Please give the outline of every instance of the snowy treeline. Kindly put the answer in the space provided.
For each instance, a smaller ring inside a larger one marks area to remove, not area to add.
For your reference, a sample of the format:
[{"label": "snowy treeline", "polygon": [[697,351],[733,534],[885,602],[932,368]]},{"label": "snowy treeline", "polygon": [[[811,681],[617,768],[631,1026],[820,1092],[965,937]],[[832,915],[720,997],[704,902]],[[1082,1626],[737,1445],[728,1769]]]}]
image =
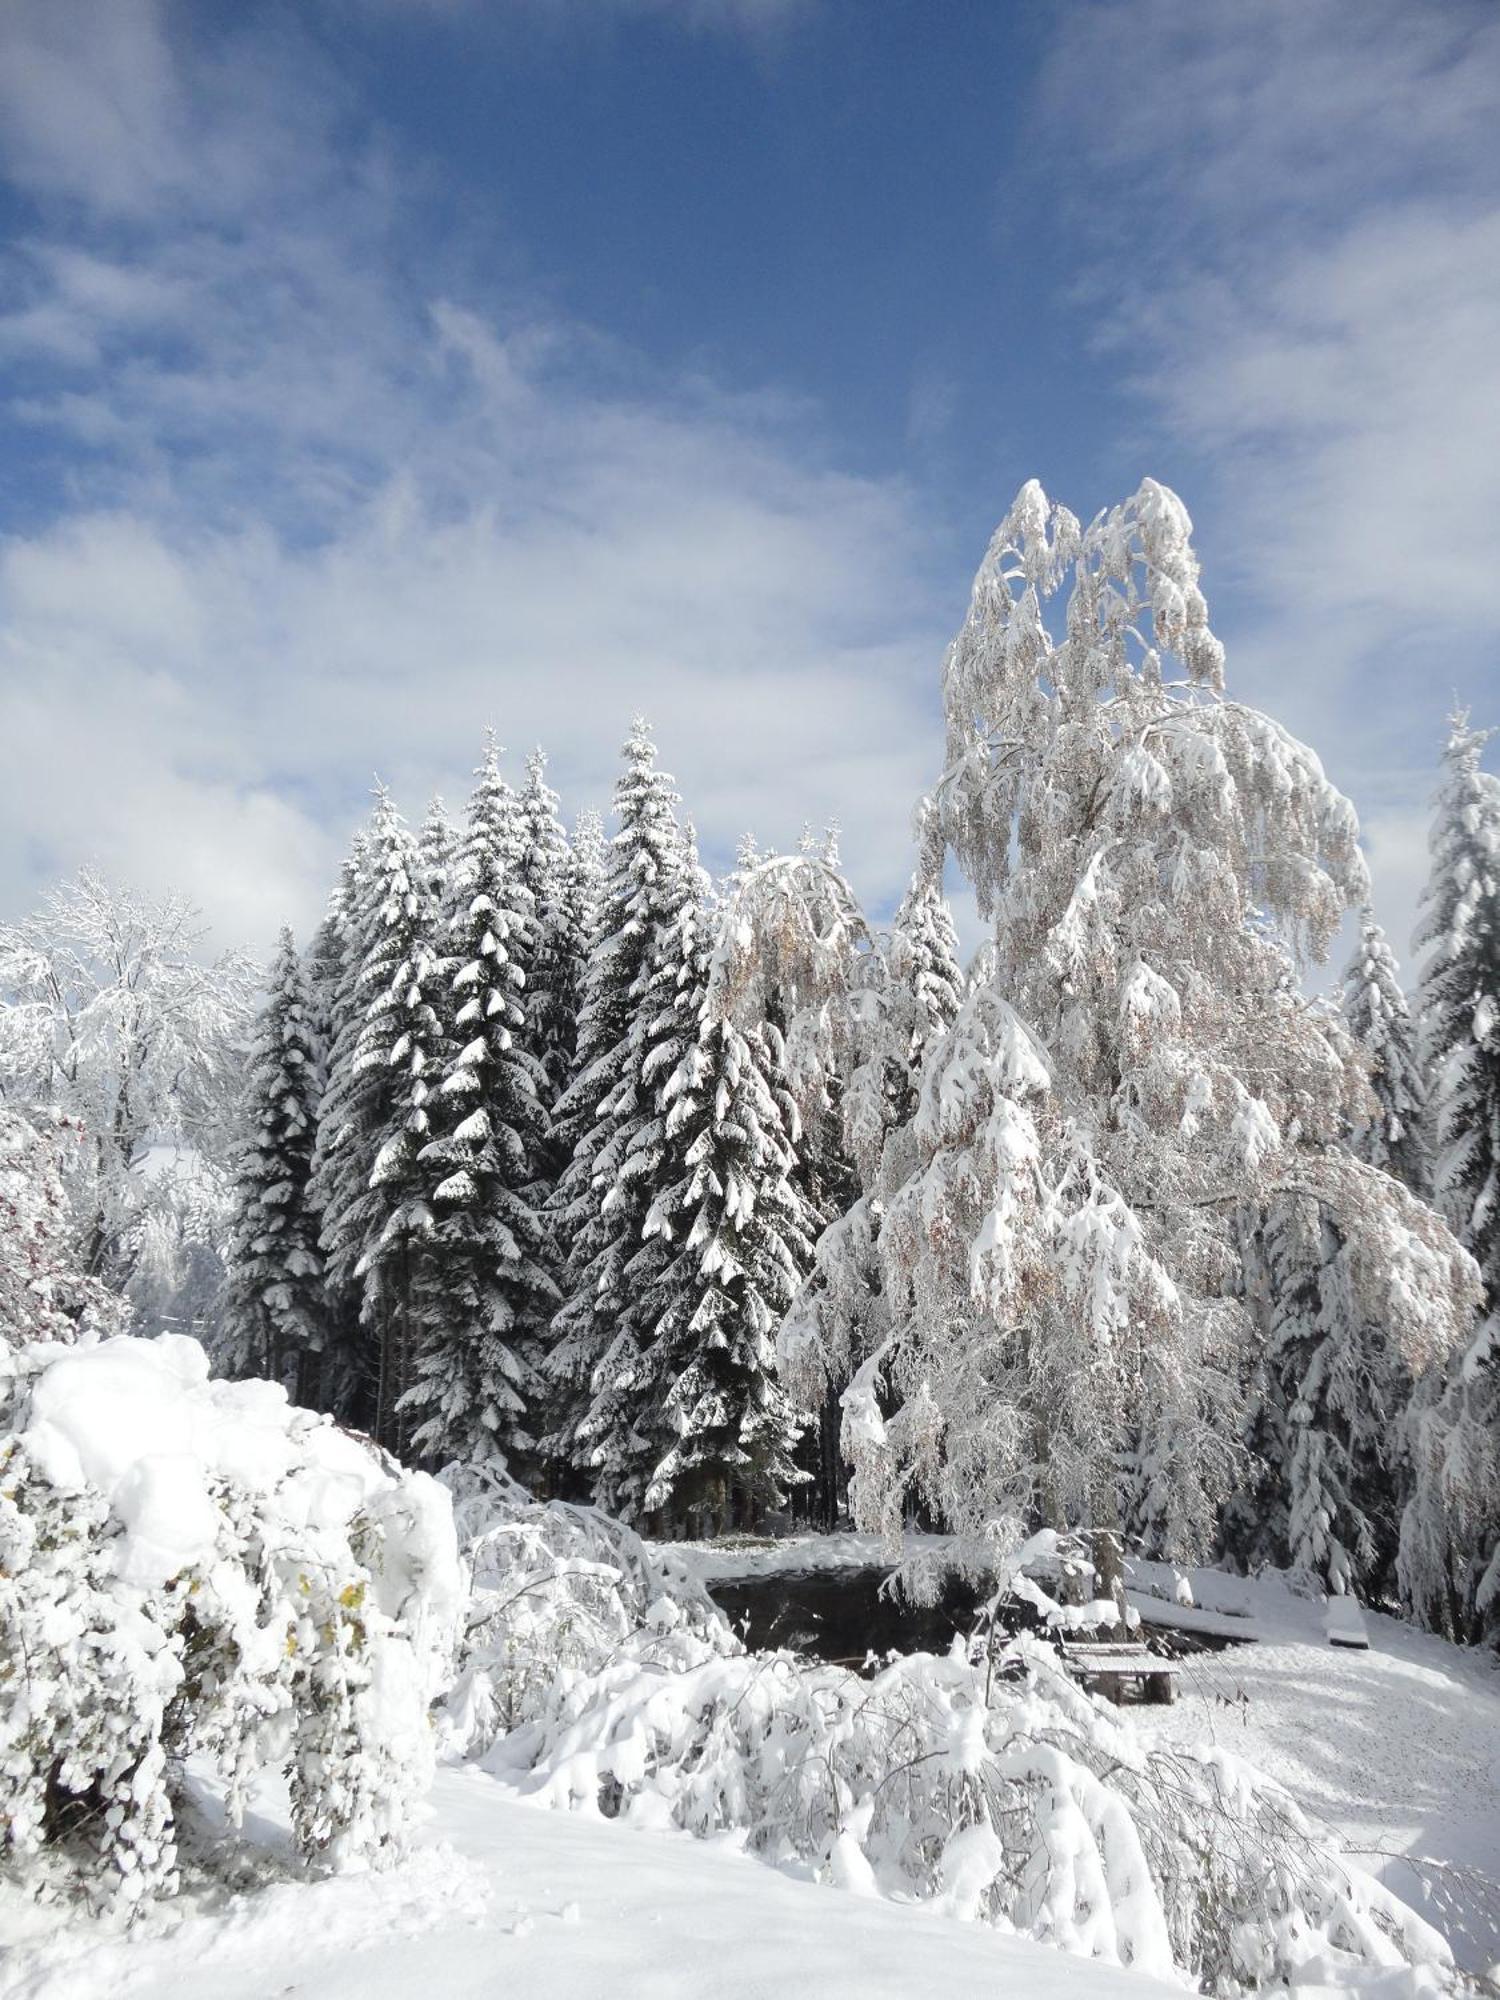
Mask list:
[{"label": "snowy treeline", "polygon": [[[514,786],[491,745],[456,824],[437,803],[415,831],[381,794],[303,951],[282,939],[245,1066],[219,1351],[421,1463],[499,1470],[668,1533],[757,1522],[786,1506],[883,1530],[912,1513],[966,1536],[978,1559],[1040,1524],[1088,1533],[1107,1581],[1123,1540],[1155,1554],[1287,1563],[1470,1636],[1500,1611],[1495,1308],[1500,1302],[1500,783],[1481,768],[1482,737],[1455,721],[1438,815],[1415,1017],[1373,917],[1354,814],[1307,747],[1227,693],[1181,502],[1153,482],[1085,527],[1030,483],[995,536],[942,673],[947,754],[917,821],[911,888],[886,927],[863,914],[831,844],[765,857],[747,845],[727,879],[711,883],[644,724],[626,742],[609,835],[585,813],[569,833],[538,754]],[[196,1040],[212,1061],[145,1064],[129,1131],[80,1052],[129,1046],[57,996],[61,905],[0,938],[4,1091],[48,1146],[52,1105],[81,1124],[90,1171],[68,1175],[77,1275],[133,1281],[142,1148],[168,1129],[208,1154],[238,964],[183,992],[160,981],[162,1032]],[[965,969],[942,892],[950,859],[967,874],[991,933]],[[1359,939],[1338,1000],[1308,996],[1348,912]]]}]

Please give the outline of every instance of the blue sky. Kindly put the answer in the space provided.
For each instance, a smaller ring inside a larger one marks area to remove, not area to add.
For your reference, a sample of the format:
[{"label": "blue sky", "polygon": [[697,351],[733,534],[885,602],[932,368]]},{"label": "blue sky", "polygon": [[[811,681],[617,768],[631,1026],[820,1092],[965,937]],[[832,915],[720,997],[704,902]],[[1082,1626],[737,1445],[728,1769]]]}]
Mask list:
[{"label": "blue sky", "polygon": [[519,753],[541,739],[569,803],[603,802],[629,714],[647,711],[713,858],[837,817],[857,885],[879,907],[901,887],[911,803],[938,771],[937,670],[989,532],[1027,476],[1085,515],[1155,475],[1188,501],[1234,693],[1264,704],[1311,741],[1362,811],[1381,910],[1403,950],[1424,863],[1426,805],[1452,693],[1500,722],[1500,10],[1487,4],[998,4],[969,0],[338,0],[291,6],[9,0],[0,37],[0,912],[24,909],[52,876],[90,858],[151,887],[186,886],[229,941],[312,920],[375,770],[418,812],[434,787],[458,800],[485,723]]}]

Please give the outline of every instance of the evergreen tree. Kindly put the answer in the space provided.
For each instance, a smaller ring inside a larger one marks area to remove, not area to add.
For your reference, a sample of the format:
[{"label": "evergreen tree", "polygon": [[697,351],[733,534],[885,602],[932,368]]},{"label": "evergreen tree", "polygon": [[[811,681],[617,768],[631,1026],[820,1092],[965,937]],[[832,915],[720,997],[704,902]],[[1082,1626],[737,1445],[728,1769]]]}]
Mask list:
[{"label": "evergreen tree", "polygon": [[459,836],[448,815],[445,803],[440,795],[433,795],[417,836],[422,893],[433,908],[440,908],[444,900],[449,872],[458,852]]},{"label": "evergreen tree", "polygon": [[796,1183],[795,1127],[789,1131],[768,1074],[773,1028],[748,1036],[696,995],[697,1033],[665,1086],[665,1141],[678,1172],[653,1203],[645,1233],[663,1243],[669,1257],[646,1297],[646,1316],[655,1330],[643,1354],[636,1390],[637,1426],[653,1438],[659,1451],[642,1502],[646,1512],[705,1513],[723,1530],[735,1523],[752,1527],[764,1508],[784,1506],[789,1488],[805,1478],[792,1457],[804,1421],[776,1375],[774,1335],[811,1264],[812,1222]]},{"label": "evergreen tree", "polygon": [[243,1114],[247,1135],[236,1166],[228,1296],[226,1304],[227,1333],[240,1372],[263,1374],[284,1382],[297,1403],[315,1402],[328,1328],[317,1216],[308,1197],[320,1086],[316,1031],[303,968],[289,930],[282,931],[252,1052]]},{"label": "evergreen tree", "polygon": [[1369,1078],[1374,1105],[1359,1114],[1349,1142],[1360,1158],[1398,1176],[1419,1195],[1426,1192],[1429,1171],[1425,1127],[1425,1092],[1415,1049],[1415,1033],[1409,1007],[1398,977],[1398,967],[1382,929],[1367,909],[1362,918],[1359,944],[1346,972],[1343,993],[1344,1019],[1369,1063]]},{"label": "evergreen tree", "polygon": [[1431,872],[1416,943],[1429,949],[1419,989],[1420,1045],[1429,1083],[1434,1199],[1476,1261],[1484,1295],[1484,1317],[1465,1351],[1446,1367],[1438,1355],[1422,1381],[1408,1424],[1413,1464],[1413,1491],[1402,1518],[1399,1569],[1403,1593],[1424,1621],[1462,1638],[1500,1630],[1500,781],[1480,767],[1486,733],[1472,730],[1461,712],[1451,722],[1431,844]]},{"label": "evergreen tree", "polygon": [[449,865],[443,936],[455,1002],[451,1053],[429,1108],[433,1135],[419,1155],[432,1180],[433,1225],[422,1268],[419,1338],[413,1385],[404,1399],[415,1448],[431,1457],[481,1464],[500,1456],[515,1469],[525,1469],[536,1448],[530,1426],[538,1398],[535,1372],[556,1293],[545,1271],[544,1227],[535,1207],[536,1169],[547,1135],[543,1071],[529,1045],[522,966],[535,958],[533,906],[520,863],[526,828],[491,741],[485,752],[462,839]]},{"label": "evergreen tree", "polygon": [[[540,1070],[540,1098],[549,1115],[563,1097],[572,1078],[577,1039],[578,973],[586,948],[574,891],[574,859],[558,810],[558,795],[545,783],[546,759],[539,748],[527,760],[525,786],[520,795],[518,877],[530,897],[533,914],[525,961],[517,961],[523,976],[526,1043]],[[547,1144],[537,1152],[537,1168],[550,1194],[566,1163],[549,1131]]]},{"label": "evergreen tree", "polygon": [[639,1279],[630,1266],[642,1247],[642,1226],[656,1192],[639,1139],[661,1121],[656,1097],[666,1077],[648,1068],[654,1044],[652,1031],[682,970],[682,913],[698,894],[698,880],[673,808],[678,802],[669,777],[655,766],[655,750],[645,723],[637,720],[624,747],[625,766],[613,796],[619,824],[607,851],[580,1011],[576,1075],[558,1110],[559,1135],[568,1158],[552,1213],[564,1254],[563,1304],[553,1323],[554,1344],[546,1362],[558,1409],[548,1448],[563,1481],[592,1484],[605,1502],[617,1498],[624,1470],[605,1461],[627,1441],[599,1430],[611,1397],[627,1394]]},{"label": "evergreen tree", "polygon": [[1327,1205],[1294,1189],[1277,1193],[1245,1257],[1247,1291],[1265,1333],[1264,1405],[1254,1442],[1266,1466],[1254,1544],[1244,1552],[1248,1559],[1289,1564],[1313,1574],[1333,1595],[1353,1591],[1365,1599],[1381,1597],[1390,1584],[1396,1547],[1402,1465],[1401,1416],[1412,1387],[1409,1370],[1363,1299],[1349,1250]]},{"label": "evergreen tree", "polygon": [[[305,1197],[313,1222],[315,1239],[321,1246],[327,1174],[318,1170],[319,1148],[334,1053],[358,1003],[360,925],[369,872],[369,838],[363,828],[356,835],[303,962],[317,1075],[314,1158]],[[313,1404],[347,1420],[356,1417],[367,1371],[361,1320],[361,1290],[351,1266],[337,1273],[326,1257],[323,1261],[323,1315],[326,1337]]]},{"label": "evergreen tree", "polygon": [[1490,1311],[1500,1307],[1500,781],[1479,766],[1487,733],[1471,730],[1464,714],[1454,716],[1445,755],[1446,771],[1431,841],[1432,867],[1416,944],[1428,951],[1419,989],[1422,1059],[1428,1076],[1434,1137],[1434,1200],[1479,1265]]},{"label": "evergreen tree", "polygon": [[440,1018],[432,1003],[441,986],[441,965],[433,944],[437,916],[425,889],[420,851],[391,800],[382,792],[370,830],[368,871],[355,919],[344,1021],[332,1051],[314,1161],[314,1199],[323,1217],[320,1238],[331,1282],[337,1289],[359,1289],[367,1377],[359,1410],[380,1442],[399,1449],[404,1425],[396,1412],[415,1358],[420,1255],[432,1229],[425,1167],[418,1158],[431,1136],[428,1101],[445,1055]]}]

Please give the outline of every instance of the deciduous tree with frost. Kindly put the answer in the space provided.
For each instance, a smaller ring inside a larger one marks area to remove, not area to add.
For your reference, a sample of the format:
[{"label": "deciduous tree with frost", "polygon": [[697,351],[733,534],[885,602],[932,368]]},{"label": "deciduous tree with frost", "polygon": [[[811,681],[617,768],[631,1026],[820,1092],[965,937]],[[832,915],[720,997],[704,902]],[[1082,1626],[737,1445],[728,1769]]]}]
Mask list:
[{"label": "deciduous tree with frost", "polygon": [[152,901],[86,870],[48,895],[35,916],[0,928],[0,1099],[45,1121],[57,1109],[86,1135],[86,1143],[67,1147],[61,1157],[82,1268],[116,1289],[129,1290],[158,1221],[173,1235],[186,1181],[195,1177],[222,1180],[233,1145],[242,1048],[250,1017],[257,969],[239,952],[205,959],[199,913],[181,896]]},{"label": "deciduous tree with frost", "polygon": [[90,1144],[87,1133],[58,1116],[43,1130],[18,1113],[0,1105],[0,1342],[20,1346],[36,1341],[63,1342],[88,1332],[120,1331],[130,1318],[126,1301],[83,1271],[77,1261],[77,1239],[58,1158],[68,1147]]}]

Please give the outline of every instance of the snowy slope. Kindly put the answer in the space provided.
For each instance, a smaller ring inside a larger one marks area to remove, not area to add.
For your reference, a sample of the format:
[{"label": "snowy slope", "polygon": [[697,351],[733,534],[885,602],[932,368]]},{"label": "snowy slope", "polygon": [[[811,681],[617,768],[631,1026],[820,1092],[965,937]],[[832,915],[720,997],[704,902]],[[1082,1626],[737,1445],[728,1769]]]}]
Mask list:
[{"label": "snowy slope", "polygon": [[468,1766],[438,1774],[431,1842],[411,1863],[390,1875],[344,1877],[309,1887],[286,1885],[239,1899],[226,1913],[189,1917],[161,1935],[123,1945],[83,1926],[14,1953],[0,1972],[4,2000],[201,2000],[266,2000],[293,1993],[308,2000],[462,2000],[505,1993],[552,2000],[911,2000],[916,1996],[1015,1995],[1020,2000],[1160,2000],[1177,1988],[914,1908],[860,1899],[780,1874],[733,1848],[546,1811],[511,1798],[496,1781]]},{"label": "snowy slope", "polygon": [[[1480,1970],[1500,1959],[1500,1664],[1484,1651],[1455,1647],[1395,1619],[1367,1611],[1368,1652],[1333,1648],[1324,1634],[1324,1603],[1295,1596],[1280,1578],[1239,1579],[1208,1571],[1193,1571],[1194,1595],[1203,1609],[1242,1612],[1259,1642],[1184,1659],[1177,1706],[1134,1711],[1143,1732],[1182,1747],[1217,1740],[1285,1785],[1304,1807],[1338,1830],[1351,1852],[1368,1854],[1368,1866],[1447,1935],[1461,1963]],[[1379,1858],[1402,1853],[1428,1858],[1472,1874],[1424,1872]]]}]

